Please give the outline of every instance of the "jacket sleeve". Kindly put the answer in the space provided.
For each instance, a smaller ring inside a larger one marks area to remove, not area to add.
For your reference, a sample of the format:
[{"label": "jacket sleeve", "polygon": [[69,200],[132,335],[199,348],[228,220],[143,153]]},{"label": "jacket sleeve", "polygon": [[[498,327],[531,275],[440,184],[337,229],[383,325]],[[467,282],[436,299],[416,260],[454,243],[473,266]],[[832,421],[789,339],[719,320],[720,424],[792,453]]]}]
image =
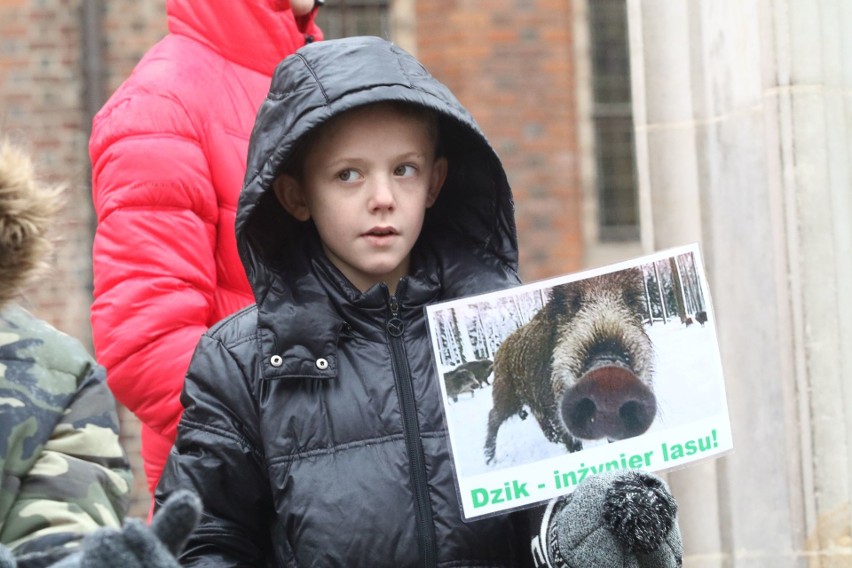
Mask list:
[{"label": "jacket sleeve", "polygon": [[178,431],[178,435],[155,495],[156,507],[160,507],[177,489],[188,489],[199,495],[203,505],[203,514],[199,524],[190,537],[180,558],[182,566],[243,567],[265,566],[270,553],[269,531],[274,519],[271,494],[257,428],[258,412],[245,372],[221,343],[205,334],[200,342],[186,378],[182,400],[185,407]]},{"label": "jacket sleeve", "polygon": [[109,384],[117,399],[131,410],[147,427],[173,440],[181,411],[179,396],[194,346],[210,323],[216,283],[215,243],[218,206],[206,157],[186,110],[167,93],[135,92],[122,99],[114,100],[95,118],[90,146],[93,169],[93,200],[98,222],[93,247],[94,301],[91,314],[94,344],[99,362],[106,367]]},{"label": "jacket sleeve", "polygon": [[101,527],[120,527],[129,506],[132,476],[129,465],[118,438],[118,420],[114,400],[106,385],[102,368],[92,365],[87,371],[77,391],[30,470],[24,475],[15,501],[11,507],[2,531],[3,540],[20,559],[18,564],[25,566],[27,557],[35,558],[53,554],[60,549],[74,549],[86,535]]}]

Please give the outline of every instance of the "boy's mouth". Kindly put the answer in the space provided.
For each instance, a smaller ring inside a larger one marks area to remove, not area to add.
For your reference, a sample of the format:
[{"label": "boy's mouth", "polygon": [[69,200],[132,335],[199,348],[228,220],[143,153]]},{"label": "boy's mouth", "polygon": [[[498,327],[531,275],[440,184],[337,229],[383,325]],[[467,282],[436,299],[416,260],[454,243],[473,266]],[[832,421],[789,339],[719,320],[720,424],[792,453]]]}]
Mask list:
[{"label": "boy's mouth", "polygon": [[390,227],[374,227],[366,232],[364,236],[382,237],[394,235],[398,234],[394,228]]}]

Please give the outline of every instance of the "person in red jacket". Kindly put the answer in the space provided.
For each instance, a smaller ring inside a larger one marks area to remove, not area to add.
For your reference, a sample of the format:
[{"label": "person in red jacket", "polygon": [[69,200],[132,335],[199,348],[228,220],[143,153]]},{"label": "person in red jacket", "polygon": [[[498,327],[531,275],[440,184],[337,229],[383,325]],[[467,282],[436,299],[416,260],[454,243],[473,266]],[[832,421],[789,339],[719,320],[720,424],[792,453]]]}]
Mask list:
[{"label": "person in red jacket", "polygon": [[203,332],[220,319],[254,301],[237,252],[234,230],[236,205],[245,172],[248,141],[257,110],[266,95],[275,66],[286,56],[306,44],[323,38],[314,20],[319,0],[167,0],[168,34],[151,48],[94,118],[89,148],[92,165],[93,200],[98,222],[93,245],[94,299],[90,316],[97,359],[107,368],[108,382],[117,399],[138,417],[142,424],[142,455],[149,489],[153,494],[173,443],[182,410],[179,398],[191,355]]}]

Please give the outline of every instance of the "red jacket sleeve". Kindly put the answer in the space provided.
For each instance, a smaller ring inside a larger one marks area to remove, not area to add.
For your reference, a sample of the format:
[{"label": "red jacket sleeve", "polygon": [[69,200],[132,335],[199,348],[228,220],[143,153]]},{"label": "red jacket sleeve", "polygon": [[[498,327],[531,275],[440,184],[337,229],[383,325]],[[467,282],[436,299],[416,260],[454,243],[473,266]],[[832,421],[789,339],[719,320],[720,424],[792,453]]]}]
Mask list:
[{"label": "red jacket sleeve", "polygon": [[94,344],[99,361],[107,368],[109,384],[119,401],[133,411],[145,425],[173,440],[181,412],[179,396],[194,347],[209,324],[216,286],[216,265],[214,257],[218,206],[204,151],[183,108],[166,95],[146,93],[114,102],[95,118],[90,149],[93,167],[93,200],[98,222],[93,247],[94,301],[91,314]]}]

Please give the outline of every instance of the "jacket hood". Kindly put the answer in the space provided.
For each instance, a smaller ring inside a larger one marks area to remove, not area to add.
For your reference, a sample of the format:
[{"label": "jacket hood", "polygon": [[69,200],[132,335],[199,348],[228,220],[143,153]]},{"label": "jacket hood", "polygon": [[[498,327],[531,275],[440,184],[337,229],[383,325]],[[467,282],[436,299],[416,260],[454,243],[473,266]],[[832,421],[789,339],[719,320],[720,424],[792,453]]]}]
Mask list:
[{"label": "jacket hood", "polygon": [[455,259],[477,259],[511,274],[517,272],[517,243],[511,190],[501,163],[473,118],[446,87],[430,75],[414,57],[393,44],[377,37],[353,37],[309,44],[282,61],[275,71],[268,96],[260,108],[250,141],[246,176],[237,211],[236,234],[239,253],[258,304],[271,284],[270,266],[280,263],[286,273],[288,262],[288,244],[298,243],[308,224],[293,219],[279,204],[272,190],[273,183],[301,138],[311,130],[336,115],[358,106],[385,101],[395,101],[421,105],[437,112],[440,118],[442,154],[448,158],[449,170],[438,200],[427,212],[421,238],[451,244]]},{"label": "jacket hood", "polygon": [[49,232],[61,204],[61,188],[42,185],[35,178],[31,161],[26,153],[6,142],[0,141],[0,284],[0,308],[15,297],[40,269],[45,268],[45,262],[53,244]]},{"label": "jacket hood", "polygon": [[205,45],[229,60],[269,76],[283,57],[307,43],[323,39],[322,33],[314,21],[317,9],[305,16],[296,18],[290,8],[290,0],[167,0],[168,29],[171,33],[189,37]]}]

